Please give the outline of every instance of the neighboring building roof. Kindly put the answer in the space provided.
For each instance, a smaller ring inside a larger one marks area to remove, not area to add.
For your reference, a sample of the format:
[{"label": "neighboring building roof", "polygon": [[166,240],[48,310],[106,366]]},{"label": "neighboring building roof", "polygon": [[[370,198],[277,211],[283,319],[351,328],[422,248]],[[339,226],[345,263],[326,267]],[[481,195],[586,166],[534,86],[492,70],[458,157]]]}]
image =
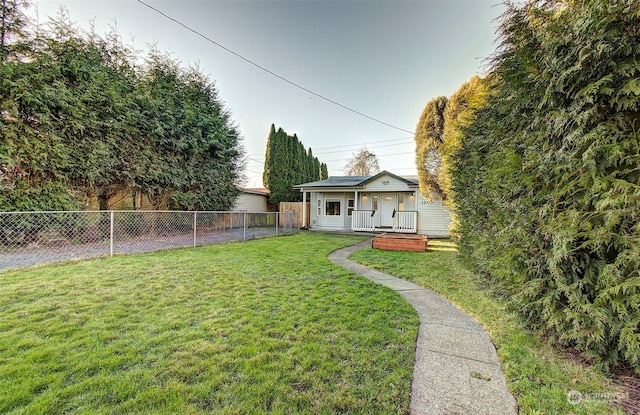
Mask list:
[{"label": "neighboring building roof", "polygon": [[258,195],[269,196],[269,192],[268,189],[264,188],[246,188],[241,191],[244,193],[253,194]]},{"label": "neighboring building roof", "polygon": [[387,171],[383,171],[375,175],[363,176],[332,176],[327,179],[293,186],[297,189],[308,188],[324,188],[347,187],[361,187],[372,181],[373,181],[383,176],[390,176],[398,180],[402,181],[411,186],[419,186],[418,177],[404,177],[398,176]]}]

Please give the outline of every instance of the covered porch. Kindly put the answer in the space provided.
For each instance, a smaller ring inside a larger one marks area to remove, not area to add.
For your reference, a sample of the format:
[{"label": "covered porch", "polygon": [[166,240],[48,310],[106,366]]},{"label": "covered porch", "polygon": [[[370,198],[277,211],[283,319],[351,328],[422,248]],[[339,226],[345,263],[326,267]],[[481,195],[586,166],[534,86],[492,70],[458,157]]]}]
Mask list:
[{"label": "covered porch", "polygon": [[[323,192],[310,192],[311,222],[310,227],[318,227],[326,229],[339,228],[350,231],[359,232],[378,232],[416,234],[418,230],[418,212],[416,208],[416,194],[414,190],[404,191],[374,191],[368,192],[356,190],[351,192],[323,189]],[[303,215],[306,214],[308,192],[303,190]]]},{"label": "covered porch", "polygon": [[379,221],[375,216],[381,212],[374,210],[354,210],[352,218],[351,230],[355,231],[378,232],[413,233],[417,233],[417,211],[393,211],[390,226],[381,226]]}]

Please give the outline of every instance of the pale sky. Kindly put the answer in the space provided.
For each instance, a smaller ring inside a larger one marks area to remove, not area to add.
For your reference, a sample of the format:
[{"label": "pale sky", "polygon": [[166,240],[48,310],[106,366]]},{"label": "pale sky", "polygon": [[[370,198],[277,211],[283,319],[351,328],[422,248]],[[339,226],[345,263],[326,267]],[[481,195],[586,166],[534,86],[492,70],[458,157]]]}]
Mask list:
[{"label": "pale sky", "polygon": [[358,115],[276,78],[177,24],[135,0],[39,0],[29,13],[43,23],[63,5],[80,28],[89,29],[89,20],[94,18],[97,33],[103,34],[115,23],[126,44],[133,45],[145,54],[151,42],[161,51],[170,52],[185,65],[195,63],[216,85],[219,95],[240,131],[248,157],[246,171],[246,187],[262,187],[262,175],[267,136],[272,123],[297,136],[306,148],[311,147],[315,156],[328,165],[330,175],[342,175],[347,158],[364,146],[377,155],[382,169],[400,175],[416,175],[414,133],[421,112],[428,101],[440,95],[450,96],[463,83],[476,74],[482,75],[487,59],[495,50],[497,19],[505,9],[500,0],[416,1],[345,1],[299,0],[279,1],[143,0],[148,4],[214,41],[288,80],[342,105],[409,132],[399,130]]}]

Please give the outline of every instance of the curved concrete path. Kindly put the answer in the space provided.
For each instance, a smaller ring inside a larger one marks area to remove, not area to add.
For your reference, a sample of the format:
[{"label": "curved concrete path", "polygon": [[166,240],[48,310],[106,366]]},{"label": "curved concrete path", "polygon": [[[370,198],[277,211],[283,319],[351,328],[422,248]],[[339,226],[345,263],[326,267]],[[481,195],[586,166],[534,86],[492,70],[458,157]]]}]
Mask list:
[{"label": "curved concrete path", "polygon": [[386,287],[392,288],[416,309],[420,321],[410,403],[410,414],[415,415],[447,415],[460,414],[486,415],[518,414],[515,400],[508,390],[494,346],[481,326],[471,317],[443,298],[429,290],[410,282],[361,265],[347,259],[350,254],[360,249],[371,246],[371,239],[358,244],[336,251],[329,255],[329,260]]}]

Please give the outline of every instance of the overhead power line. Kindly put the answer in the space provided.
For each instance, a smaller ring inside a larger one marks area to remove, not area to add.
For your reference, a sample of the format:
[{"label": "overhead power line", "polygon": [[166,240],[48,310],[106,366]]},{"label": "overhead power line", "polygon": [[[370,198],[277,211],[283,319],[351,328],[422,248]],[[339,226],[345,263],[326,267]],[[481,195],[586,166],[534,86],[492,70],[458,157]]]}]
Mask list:
[{"label": "overhead power line", "polygon": [[[379,149],[379,148],[388,147],[396,147],[400,145],[410,144],[412,144],[408,142],[406,143],[400,143],[381,145],[377,146],[367,147],[368,150]],[[342,153],[350,150],[346,150],[342,150],[328,151],[324,151],[316,153],[316,155],[323,155],[335,153]],[[351,151],[356,151],[355,149]]]},{"label": "overhead power line", "polygon": [[[415,154],[412,152],[401,152],[403,153],[384,154],[378,156],[376,156],[380,158],[383,157],[395,156],[402,155]],[[335,160],[330,160],[326,161],[326,163],[342,161],[345,161],[349,159],[333,159]]]},{"label": "overhead power line", "polygon": [[363,113],[313,91],[276,73],[261,65],[228,48],[171,16],[141,0],[137,0],[138,2],[196,35],[217,46],[229,53],[271,75],[295,87],[330,103],[375,122],[397,130],[405,132],[410,134],[414,134],[414,132],[393,125],[376,118]]},{"label": "overhead power line", "polygon": [[[410,140],[414,140],[414,137],[405,137],[403,138],[391,139],[372,141],[365,143],[350,144],[338,146],[323,147],[317,148],[311,148],[314,152],[323,150],[332,149],[344,148],[349,147],[361,147],[379,143],[389,143],[393,142]],[[264,153],[253,153],[248,156],[260,156],[264,155]],[[366,148],[375,148],[382,147],[384,146],[374,146]],[[405,143],[398,143],[401,144],[408,144],[409,142]],[[325,154],[325,152],[321,152],[320,154]],[[349,151],[348,149],[343,151]]]}]

